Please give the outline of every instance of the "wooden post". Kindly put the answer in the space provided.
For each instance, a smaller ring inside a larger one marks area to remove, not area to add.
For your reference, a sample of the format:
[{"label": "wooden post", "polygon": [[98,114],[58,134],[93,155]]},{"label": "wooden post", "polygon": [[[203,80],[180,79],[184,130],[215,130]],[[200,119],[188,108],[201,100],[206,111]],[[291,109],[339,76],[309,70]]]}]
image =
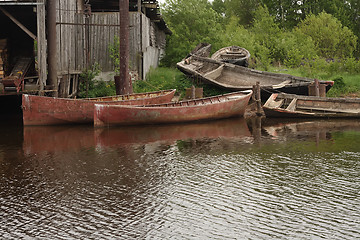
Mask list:
[{"label": "wooden post", "polygon": [[48,0],[47,3],[48,10],[47,11],[47,20],[48,42],[48,80],[52,90],[54,91],[52,95],[56,97],[58,93],[57,94],[58,89],[57,70],[57,44],[56,23],[56,0]]},{"label": "wooden post", "polygon": [[253,86],[253,100],[255,101],[256,105],[256,115],[260,116],[262,115],[261,98],[261,93],[260,82],[256,82],[256,85]]},{"label": "wooden post", "polygon": [[315,79],[315,96],[319,97],[320,96],[319,87],[319,80],[317,79]]},{"label": "wooden post", "polygon": [[196,86],[192,85],[191,90],[191,99],[195,99],[196,98],[195,87]]},{"label": "wooden post", "polygon": [[116,86],[116,94],[131,94],[133,91],[132,86],[132,82],[129,73],[129,0],[119,0],[120,25],[120,63],[120,81],[115,82]]},{"label": "wooden post", "polygon": [[39,77],[39,89],[41,94],[44,89],[46,84],[47,76],[47,67],[46,48],[47,45],[46,40],[46,32],[45,15],[46,17],[45,5],[44,0],[37,0],[37,54],[38,59]]}]

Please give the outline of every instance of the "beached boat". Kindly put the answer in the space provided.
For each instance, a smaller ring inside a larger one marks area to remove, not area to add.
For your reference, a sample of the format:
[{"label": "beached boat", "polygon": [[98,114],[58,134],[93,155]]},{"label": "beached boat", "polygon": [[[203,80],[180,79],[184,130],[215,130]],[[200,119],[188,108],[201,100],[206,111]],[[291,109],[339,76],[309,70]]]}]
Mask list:
[{"label": "beached boat", "polygon": [[281,94],[272,94],[263,106],[266,117],[299,118],[333,118],[356,117],[360,117],[360,98],[329,98],[309,96],[302,96],[290,94]]},{"label": "beached boat", "polygon": [[121,125],[157,124],[164,123],[174,123],[207,120],[226,118],[238,116],[242,116],[244,113],[249,100],[252,94],[252,90],[244,92],[238,92],[210,97],[173,103],[142,106],[127,106],[105,105],[95,105],[94,118],[94,126]]},{"label": "beached boat", "polygon": [[22,98],[23,120],[23,125],[55,125],[68,124],[91,123],[93,122],[94,110],[94,104],[101,104],[126,105],[144,105],[170,102],[173,97],[176,90],[168,90],[144,93],[139,93],[127,95],[121,95],[109,97],[94,98],[76,99],[48,97],[23,94]]},{"label": "beached boat", "polygon": [[[207,83],[212,84],[221,88],[236,91],[251,89],[258,81],[261,88],[262,99],[266,99],[272,94],[270,93],[282,92],[301,95],[308,95],[310,85],[314,84],[314,79],[293,76],[291,75],[279,73],[273,73],[262,71],[252,69],[228,63],[224,63],[214,59],[194,55],[192,55],[177,63],[177,68],[184,73],[195,79],[201,80]],[[328,91],[333,86],[334,82],[332,81],[319,81],[320,89],[325,88],[323,91]]]},{"label": "beached boat", "polygon": [[247,49],[237,46],[228,46],[230,47],[225,47],[220,49],[214,53],[211,57],[213,59],[218,60],[222,62],[225,62],[241,66],[247,67],[248,65],[248,61],[251,55],[249,51]]}]

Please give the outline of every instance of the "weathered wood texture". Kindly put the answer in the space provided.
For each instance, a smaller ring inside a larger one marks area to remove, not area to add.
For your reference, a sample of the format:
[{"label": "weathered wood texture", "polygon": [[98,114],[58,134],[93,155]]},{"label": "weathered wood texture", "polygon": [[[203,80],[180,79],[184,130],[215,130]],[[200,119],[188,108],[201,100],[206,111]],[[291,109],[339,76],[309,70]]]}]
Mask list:
[{"label": "weathered wood texture", "polygon": [[37,0],[38,5],[36,6],[37,10],[37,57],[39,77],[39,86],[40,90],[44,90],[44,86],[46,85],[47,75],[47,49],[46,30],[45,19],[46,17],[45,4],[44,0]]},{"label": "weathered wood texture", "polygon": [[[113,44],[115,36],[119,36],[119,12],[109,12],[103,13],[97,12],[93,12],[89,18],[89,26],[86,26],[85,16],[76,1],[58,1],[57,25],[58,41],[58,75],[66,74],[73,72],[79,72],[96,63],[100,65],[102,72],[114,71],[114,63],[110,56],[110,52],[109,47]],[[129,65],[130,69],[138,72],[140,77],[144,78],[151,66],[156,67],[159,62],[159,58],[164,52],[165,45],[166,41],[164,32],[159,30],[157,26],[147,18],[145,14],[138,12],[130,12],[130,31],[129,36],[130,50]],[[89,46],[89,66],[87,66],[87,46]]]}]

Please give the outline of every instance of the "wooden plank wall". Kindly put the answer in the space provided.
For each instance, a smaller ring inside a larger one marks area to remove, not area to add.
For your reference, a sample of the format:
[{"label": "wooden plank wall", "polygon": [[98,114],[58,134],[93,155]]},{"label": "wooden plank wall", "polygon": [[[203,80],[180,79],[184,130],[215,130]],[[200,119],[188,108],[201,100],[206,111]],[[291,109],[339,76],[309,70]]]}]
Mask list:
[{"label": "wooden plank wall", "polygon": [[[59,75],[76,72],[80,72],[87,68],[87,52],[86,47],[87,38],[85,22],[85,17],[80,10],[76,0],[59,1],[58,6],[57,22],[62,24],[57,24],[58,42],[58,69]],[[159,60],[159,56],[163,53],[165,46],[165,33],[159,31],[155,25],[143,13],[135,12],[130,12],[130,32],[129,36],[130,50],[129,67],[133,70],[137,71],[143,78],[151,66],[157,67]],[[115,12],[111,12],[101,13],[93,12],[89,19],[90,26],[89,29],[89,37],[90,57],[89,62],[90,66],[96,63],[99,64],[103,72],[114,71],[114,65],[110,55],[109,47],[113,42],[115,36],[119,36],[119,27],[114,25],[119,25],[119,13]],[[97,24],[106,25],[108,26],[93,26]]]},{"label": "wooden plank wall", "polygon": [[58,1],[57,8],[57,20],[56,18],[57,23],[65,23],[63,24],[57,24],[57,42],[58,50],[57,48],[58,62],[58,71],[61,75],[76,69],[76,54],[75,54],[77,46],[76,41],[76,26],[72,25],[64,25],[67,23],[75,23],[75,16],[77,12],[77,1]]}]

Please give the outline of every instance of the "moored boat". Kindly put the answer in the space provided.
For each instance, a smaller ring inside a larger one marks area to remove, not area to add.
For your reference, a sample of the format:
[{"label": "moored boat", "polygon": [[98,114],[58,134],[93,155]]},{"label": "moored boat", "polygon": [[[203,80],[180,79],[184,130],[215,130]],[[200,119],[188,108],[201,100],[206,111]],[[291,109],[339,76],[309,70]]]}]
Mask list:
[{"label": "moored boat", "polygon": [[238,116],[243,116],[247,105],[252,94],[252,90],[244,92],[237,92],[221,95],[211,97],[173,103],[151,105],[145,106],[127,106],[105,105],[95,105],[94,118],[94,125],[97,126],[122,125],[157,124],[164,123],[176,123],[183,122],[200,121],[233,117]]},{"label": "moored boat", "polygon": [[248,62],[251,55],[249,51],[247,49],[237,46],[229,46],[220,49],[214,53],[211,57],[213,59],[218,60],[222,62],[225,62],[237,65],[246,67],[248,66]]},{"label": "moored boat", "polygon": [[288,94],[278,93],[280,94],[272,94],[263,106],[266,117],[299,118],[344,118],[348,117],[359,118],[360,116],[360,98],[331,98],[325,97],[303,96]]},{"label": "moored boat", "polygon": [[144,105],[170,102],[174,95],[176,90],[172,90],[168,90],[144,93],[140,93],[125,95],[121,95],[109,97],[78,99],[59,98],[39,96],[23,94],[22,98],[23,120],[23,125],[52,125],[93,123],[94,109],[94,104],[101,104],[126,105]]},{"label": "moored boat", "polygon": [[[198,56],[196,54],[188,57],[177,63],[177,68],[185,74],[189,76],[207,83],[212,84],[221,88],[234,91],[238,91],[250,89],[259,82],[261,89],[262,98],[267,99],[272,93],[281,92],[302,95],[309,95],[309,86],[313,85],[316,80],[307,78],[294,76],[280,73],[274,73],[256,70],[228,63],[226,63],[210,58]],[[325,87],[324,91],[328,91],[333,86],[334,82],[332,81],[323,81],[319,81],[320,86]]]}]

